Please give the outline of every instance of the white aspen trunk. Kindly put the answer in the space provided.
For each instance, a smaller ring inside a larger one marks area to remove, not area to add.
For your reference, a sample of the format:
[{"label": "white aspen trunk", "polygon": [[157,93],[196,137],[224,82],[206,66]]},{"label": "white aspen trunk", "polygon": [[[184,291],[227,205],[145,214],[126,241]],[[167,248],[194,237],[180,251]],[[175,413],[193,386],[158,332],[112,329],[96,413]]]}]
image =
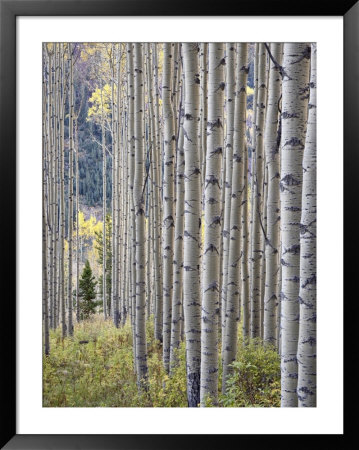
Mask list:
[{"label": "white aspen trunk", "polygon": [[[241,294],[242,302],[241,302],[243,317],[242,323],[243,343],[245,344],[249,335],[250,325],[250,316],[249,271],[249,247],[250,243],[249,226],[248,222],[250,210],[249,185],[248,181],[249,173],[249,164],[247,140],[245,137],[245,148],[243,154],[243,201],[246,203],[242,206],[241,229],[241,279],[242,283],[241,290]],[[245,75],[243,81],[243,85],[239,87],[239,91],[247,93],[247,84],[249,69],[248,54],[249,44],[243,44],[247,53],[246,67],[240,67],[240,70],[243,70]],[[245,119],[247,129],[247,113]],[[247,106],[247,99],[246,101],[246,108]]]},{"label": "white aspen trunk", "polygon": [[[151,279],[152,265],[151,260],[152,252],[151,254],[152,232],[153,227],[152,214],[152,205],[151,207],[152,200],[152,196],[149,192],[147,195],[147,208],[148,212],[147,221],[147,231],[146,236],[147,240],[146,253],[146,318],[148,319],[151,313],[152,293]],[[149,182],[147,188],[147,190],[149,186]],[[150,170],[150,168],[147,169]]]},{"label": "white aspen trunk", "polygon": [[163,197],[163,361],[166,372],[169,372],[170,350],[171,318],[171,302],[173,286],[173,254],[174,232],[174,165],[175,145],[176,141],[173,109],[171,101],[171,87],[172,63],[171,44],[164,43],[162,91],[164,130],[164,156]]},{"label": "white aspen trunk", "polygon": [[75,127],[75,168],[76,176],[75,180],[76,186],[76,321],[80,323],[80,308],[79,285],[79,275],[80,277],[79,270],[80,265],[79,262],[79,248],[80,244],[79,233],[79,207],[80,209],[79,202],[79,160],[78,129],[77,120],[76,118]]},{"label": "white aspen trunk", "polygon": [[59,61],[61,65],[61,85],[59,82],[59,92],[58,96],[59,106],[59,140],[60,162],[60,234],[59,239],[60,253],[59,257],[60,261],[60,294],[61,316],[62,338],[66,337],[67,333],[65,301],[65,272],[64,268],[65,246],[65,213],[64,190],[64,151],[64,117],[65,113],[64,110],[65,106],[64,81],[65,76],[64,69],[64,52],[63,45],[61,42],[60,47]]},{"label": "white aspen trunk", "polygon": [[[162,232],[161,207],[160,203],[161,195],[161,148],[159,110],[158,68],[157,61],[157,44],[152,44],[153,66],[154,114],[153,113],[155,139],[153,151],[153,163],[155,190],[155,197],[154,201],[155,213],[154,222],[156,266],[155,264],[156,276],[156,287],[155,312],[154,317],[155,339],[161,342],[163,341],[163,313],[162,258],[162,251],[161,247],[162,243]],[[148,67],[151,67],[150,62]]]},{"label": "white aspen trunk", "polygon": [[268,171],[266,165],[266,161],[264,161],[264,174],[263,193],[262,216],[262,230],[263,234],[262,239],[262,251],[261,274],[261,283],[260,316],[260,337],[263,341],[264,329],[264,297],[265,289],[266,267],[266,262],[265,253],[267,230],[267,208],[268,186]]},{"label": "white aspen trunk", "polygon": [[135,371],[137,363],[136,356],[136,331],[135,327],[136,317],[136,261],[135,257],[136,253],[136,230],[135,219],[134,198],[133,191],[134,187],[135,165],[135,147],[134,124],[134,113],[135,109],[134,100],[134,78],[133,55],[133,44],[129,43],[127,45],[127,56],[128,96],[128,158],[129,174],[128,181],[129,195],[130,223],[131,232],[130,233],[131,238],[130,253],[130,271],[129,269],[130,292],[129,305],[131,321],[133,345],[134,363]]},{"label": "white aspen trunk", "polygon": [[148,80],[148,73],[149,75],[148,65],[150,48],[148,43],[144,44],[144,53],[145,73],[144,77],[146,89],[145,92],[145,98],[147,98],[147,104],[145,108],[146,150],[147,154],[145,183],[146,201],[147,224],[146,233],[147,242],[146,251],[146,320],[149,319],[151,312],[151,308],[153,293],[152,280],[151,278],[153,270],[152,257],[153,255],[151,251],[152,250],[153,218],[153,187],[151,171],[152,167],[152,148],[154,139],[150,113],[149,85]]},{"label": "white aspen trunk", "polygon": [[201,128],[200,132],[201,140],[201,150],[200,154],[201,170],[202,181],[201,186],[204,185],[206,166],[207,142],[207,133],[208,111],[208,48],[208,43],[201,43],[200,71],[201,79],[200,78],[201,94]]},{"label": "white aspen trunk", "polygon": [[266,165],[268,172],[267,218],[267,224],[265,244],[265,261],[266,269],[264,299],[264,330],[263,337],[264,341],[278,347],[277,336],[277,308],[279,300],[279,273],[280,263],[279,259],[280,231],[280,198],[279,189],[280,167],[280,156],[279,151],[281,134],[279,113],[281,94],[281,80],[280,67],[282,60],[283,45],[280,43],[271,43],[269,49],[273,57],[277,64],[270,60],[268,95],[268,104],[264,139],[265,145]]},{"label": "white aspen trunk", "polygon": [[127,157],[126,146],[127,140],[125,132],[125,120],[127,113],[123,100],[122,81],[123,74],[121,64],[123,52],[121,43],[117,48],[116,71],[117,87],[116,114],[117,118],[116,122],[117,130],[117,144],[116,148],[117,154],[116,179],[117,187],[116,210],[116,235],[118,240],[115,251],[117,260],[116,269],[117,308],[118,326],[122,323],[125,324],[125,314],[124,310],[126,275],[124,255],[126,247],[127,230],[124,225],[126,214],[127,188],[127,179],[125,175],[125,164]]},{"label": "white aspen trunk", "polygon": [[222,215],[223,225],[222,236],[223,244],[222,253],[223,251],[222,266],[221,313],[222,339],[222,357],[223,355],[225,330],[226,310],[228,270],[228,260],[230,241],[230,220],[231,206],[232,184],[232,172],[234,121],[235,89],[235,43],[228,43],[226,46],[226,138],[224,158],[225,166],[225,176],[223,182],[224,200],[223,204],[224,212]]},{"label": "white aspen trunk", "polygon": [[203,293],[202,318],[201,325],[201,406],[205,406],[205,402],[209,396],[216,405],[218,392],[218,323],[219,307],[220,249],[221,215],[221,188],[220,184],[221,178],[223,147],[223,93],[225,85],[223,67],[225,63],[223,43],[209,43],[208,112],[207,143],[206,170],[205,183],[204,189],[205,193],[205,235],[203,261],[203,281],[202,285]]},{"label": "white aspen trunk", "polygon": [[171,91],[171,100],[173,108],[174,121],[174,125],[175,135],[178,136],[179,126],[179,113],[178,109],[179,99],[178,91],[179,83],[180,67],[179,63],[180,55],[180,43],[171,43],[171,50],[173,62],[173,71]]},{"label": "white aspen trunk", "polygon": [[297,358],[297,352],[299,317],[299,287],[300,237],[301,204],[302,196],[302,162],[306,130],[308,97],[306,93],[308,89],[310,48],[307,43],[284,43],[283,61],[282,106],[281,174],[280,188],[281,212],[281,226],[282,248],[281,253],[282,275],[281,304],[281,325],[282,337],[281,360],[281,407],[294,407],[298,405],[297,390],[298,371]]},{"label": "white aspen trunk", "polygon": [[59,165],[58,150],[58,103],[57,99],[58,91],[57,87],[58,85],[58,78],[57,71],[58,73],[57,60],[57,44],[54,44],[54,85],[52,90],[53,92],[53,135],[54,171],[53,175],[54,191],[54,226],[53,249],[54,258],[53,259],[53,298],[51,315],[52,319],[52,327],[56,328],[58,324],[58,287],[59,289],[58,280],[58,250],[59,228],[58,224],[59,220],[59,182],[58,169]]},{"label": "white aspen trunk", "polygon": [[73,175],[73,164],[74,142],[73,124],[74,116],[74,97],[73,93],[74,89],[73,82],[73,73],[72,44],[69,44],[69,68],[70,72],[69,77],[69,83],[70,87],[69,96],[69,108],[70,112],[69,117],[69,173],[68,175],[69,179],[68,190],[68,332],[71,337],[73,334],[73,306],[72,283],[72,279],[73,273],[72,269],[73,249]]},{"label": "white aspen trunk", "polygon": [[198,140],[200,88],[198,76],[199,64],[197,45],[192,43],[183,43],[183,64],[185,84],[184,139],[185,173],[184,183],[185,187],[184,232],[184,277],[183,296],[184,330],[186,345],[187,400],[189,407],[197,407],[200,401],[200,374],[201,342],[200,338],[201,328],[200,322],[201,312],[200,272],[201,234],[201,175],[199,154],[200,150],[200,144]]},{"label": "white aspen trunk", "polygon": [[242,227],[242,235],[241,243],[242,241],[241,260],[241,271],[242,289],[241,294],[242,298],[243,324],[242,328],[243,336],[243,342],[246,343],[250,330],[250,297],[249,288],[250,284],[249,273],[249,250],[250,240],[248,222],[250,203],[248,187],[248,176],[249,172],[248,163],[248,149],[246,145],[243,156],[243,187],[244,191],[243,196],[243,200],[245,203],[242,207],[242,217],[241,221]]},{"label": "white aspen trunk", "polygon": [[43,200],[42,211],[43,209],[42,218],[42,225],[43,229],[42,234],[42,263],[43,267],[42,282],[43,318],[43,339],[44,351],[45,355],[49,355],[50,351],[49,330],[49,319],[48,290],[47,262],[47,228],[45,208],[46,208],[45,199],[45,191],[44,187],[45,181],[43,181]]},{"label": "white aspen trunk", "polygon": [[244,154],[247,150],[245,141],[246,121],[246,89],[248,69],[247,68],[247,44],[239,44],[237,51],[237,55],[238,79],[236,89],[234,119],[233,164],[232,189],[230,211],[230,240],[228,262],[228,289],[225,315],[226,313],[223,355],[223,374],[222,391],[225,392],[226,388],[227,378],[231,371],[230,364],[235,360],[237,352],[237,347],[238,325],[240,318],[240,284],[241,254],[241,228],[242,208],[246,207],[246,185],[244,182]]},{"label": "white aspen trunk", "polygon": [[250,211],[249,254],[248,256],[249,260],[249,291],[250,295],[249,304],[249,320],[248,337],[245,333],[244,339],[251,337],[252,317],[252,313],[253,293],[252,289],[253,285],[254,264],[253,259],[253,247],[254,239],[253,241],[254,227],[254,207],[255,185],[256,157],[255,149],[256,147],[256,127],[258,88],[258,63],[259,45],[257,42],[254,46],[254,84],[253,105],[252,128],[252,132],[250,168],[250,180],[251,184],[250,195]]},{"label": "white aspen trunk", "polygon": [[316,401],[316,274],[316,214],[317,210],[316,201],[316,110],[317,103],[316,94],[316,56],[317,48],[314,42],[311,46],[311,57],[310,94],[309,98],[307,131],[303,159],[303,174],[302,207],[300,226],[300,274],[299,307],[300,311],[297,359],[298,363],[298,382],[297,391],[299,407],[316,407]]},{"label": "white aspen trunk", "polygon": [[[55,203],[55,187],[54,170],[55,148],[53,137],[54,132],[53,127],[53,52],[50,52],[46,45],[46,54],[44,47],[43,52],[44,63],[48,69],[48,74],[46,86],[46,90],[44,94],[44,104],[43,109],[45,114],[45,108],[47,108],[47,112],[43,126],[46,129],[47,139],[48,166],[48,172],[47,176],[49,185],[48,192],[48,226],[49,236],[46,236],[47,242],[48,253],[46,253],[49,263],[49,275],[47,281],[47,288],[49,292],[48,303],[49,301],[49,327],[54,328],[53,317],[54,305],[55,301],[54,294],[54,280],[56,276],[56,272],[54,271],[55,235],[54,229],[55,227],[55,211],[54,207]],[[43,74],[43,79],[45,84],[45,74]]]},{"label": "white aspen trunk", "polygon": [[183,124],[183,114],[182,105],[180,102],[180,107],[179,116],[180,120],[177,150],[176,181],[176,208],[175,231],[175,243],[173,265],[173,281],[172,314],[171,345],[170,356],[170,368],[172,369],[177,363],[175,352],[180,344],[180,331],[181,313],[183,289],[183,244],[184,222],[184,152],[183,147],[184,143]]},{"label": "white aspen trunk", "polygon": [[106,280],[107,270],[106,266],[107,260],[106,230],[107,198],[106,186],[107,186],[106,174],[107,174],[106,142],[105,129],[104,118],[103,101],[104,103],[103,94],[103,85],[101,91],[101,126],[102,148],[102,153],[103,163],[102,167],[103,175],[103,256],[103,268],[102,273],[103,281],[102,285],[103,291],[103,309],[104,319],[107,320],[108,313],[107,296],[107,285]]},{"label": "white aspen trunk", "polygon": [[[48,150],[46,143],[46,136],[45,138],[47,123],[49,120],[49,114],[51,114],[51,108],[47,110],[46,105],[46,98],[49,94],[46,90],[45,72],[47,68],[45,58],[44,48],[43,50],[43,89],[42,93],[43,97],[43,106],[42,104],[43,114],[42,129],[43,133],[42,150],[43,155],[42,180],[42,304],[43,346],[45,355],[49,355],[50,351],[49,332],[49,287],[47,270],[48,266],[47,256],[48,252],[48,244],[47,233],[49,228],[47,211],[50,205],[48,203],[48,198],[46,198],[46,162]],[[52,75],[49,69],[49,77],[53,76]]]},{"label": "white aspen trunk", "polygon": [[[121,319],[123,325],[126,324],[129,308],[129,288],[130,280],[129,276],[130,272],[129,255],[130,236],[129,229],[129,220],[130,216],[129,201],[129,151],[128,128],[129,102],[127,94],[121,85],[121,81],[119,79],[119,85],[121,88],[121,102],[118,111],[119,118],[117,123],[121,124],[121,133],[119,130],[119,134],[121,137],[121,144],[123,165],[122,174],[122,179],[119,179],[119,183],[121,183],[123,191],[123,206],[120,212],[122,219],[122,231],[124,235],[123,246],[123,250],[121,258],[121,265],[118,269],[122,271],[121,275],[123,280],[122,286]],[[127,71],[124,71],[123,76],[125,85],[127,86],[129,81]],[[125,49],[123,50],[125,57],[125,62],[127,58]],[[120,57],[119,65],[121,65],[121,59]]]},{"label": "white aspen trunk", "polygon": [[120,241],[121,237],[119,233],[118,222],[118,199],[120,195],[118,182],[117,178],[119,161],[118,137],[118,125],[117,121],[118,117],[117,112],[117,100],[120,87],[118,82],[117,86],[117,91],[115,97],[115,76],[117,81],[118,81],[118,75],[115,70],[116,63],[115,52],[115,44],[112,44],[111,51],[111,65],[112,69],[111,92],[111,103],[112,139],[112,243],[112,274],[111,279],[112,283],[111,294],[111,305],[112,319],[114,324],[118,329],[119,323],[119,304],[118,281],[118,250],[120,246]]},{"label": "white aspen trunk", "polygon": [[135,174],[133,192],[133,198],[135,211],[136,241],[136,250],[135,254],[136,264],[136,317],[135,321],[136,329],[136,364],[137,380],[139,388],[146,388],[145,384],[147,380],[147,349],[145,320],[146,312],[145,307],[146,303],[145,294],[145,269],[146,253],[144,195],[144,169],[145,165],[144,142],[144,122],[143,118],[144,110],[144,90],[143,67],[143,53],[142,44],[134,43],[134,77],[135,99],[134,105],[135,119],[134,129],[135,151]]},{"label": "white aspen trunk", "polygon": [[266,80],[266,56],[264,44],[260,43],[258,51],[258,94],[256,108],[255,147],[253,148],[255,163],[252,168],[253,181],[252,186],[254,190],[252,194],[253,201],[252,206],[252,228],[253,232],[251,236],[252,241],[251,294],[251,338],[260,337],[261,301],[261,271],[263,256],[263,209],[264,165],[264,144],[263,139],[264,135],[265,113],[267,93]]}]

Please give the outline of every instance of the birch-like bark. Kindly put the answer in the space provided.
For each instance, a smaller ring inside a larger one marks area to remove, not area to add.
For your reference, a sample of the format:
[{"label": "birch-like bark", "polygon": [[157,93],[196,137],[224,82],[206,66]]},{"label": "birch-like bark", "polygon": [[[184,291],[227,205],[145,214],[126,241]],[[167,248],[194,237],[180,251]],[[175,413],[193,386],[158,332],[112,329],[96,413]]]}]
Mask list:
[{"label": "birch-like bark", "polygon": [[65,77],[64,52],[63,44],[61,43],[59,52],[59,62],[61,66],[61,81],[58,86],[59,90],[58,96],[59,106],[59,118],[60,122],[59,127],[59,140],[60,162],[60,234],[59,238],[60,254],[60,294],[61,318],[62,338],[66,337],[67,333],[66,316],[65,293],[65,271],[64,267],[65,247],[65,212],[64,189],[65,185],[64,178],[64,155],[65,151],[64,146],[64,132],[65,100],[65,96],[64,89],[65,91],[64,81]]},{"label": "birch-like bark", "polygon": [[310,94],[309,98],[307,131],[303,159],[303,174],[302,207],[300,226],[300,274],[299,307],[300,311],[297,359],[298,363],[298,382],[297,391],[299,407],[316,407],[316,401],[316,208],[316,102],[316,46],[314,42],[311,46],[311,57]]},{"label": "birch-like bark", "polygon": [[[46,49],[43,49],[43,55],[45,67],[47,67],[48,73],[44,98],[45,105],[43,106],[44,114],[46,114],[44,125],[48,139],[47,147],[48,159],[47,177],[48,181],[48,206],[47,204],[48,216],[47,220],[49,227],[49,236],[46,235],[48,251],[46,254],[49,264],[49,272],[47,282],[49,309],[49,327],[54,328],[53,314],[55,301],[54,282],[56,278],[56,274],[54,266],[55,254],[56,254],[55,247],[55,175],[54,170],[55,148],[53,136],[54,136],[53,107],[53,51],[49,51],[48,45],[45,45]],[[43,83],[45,83],[45,74],[43,74]]]},{"label": "birch-like bark", "polygon": [[261,304],[261,268],[263,256],[263,203],[264,159],[264,135],[265,113],[267,93],[266,78],[266,54],[264,44],[260,42],[258,52],[258,94],[256,107],[255,146],[253,150],[254,154],[255,164],[252,168],[253,180],[254,184],[253,191],[252,215],[253,219],[252,228],[253,232],[251,236],[252,241],[251,274],[251,338],[259,337],[260,333],[260,322],[261,316],[260,312]]},{"label": "birch-like bark", "polygon": [[72,44],[69,44],[69,84],[70,88],[69,93],[69,148],[69,158],[68,189],[68,332],[71,337],[73,334],[73,304],[72,281],[73,272],[72,271],[73,247],[73,169],[74,139],[73,125],[74,117],[74,100],[73,71]]},{"label": "birch-like bark", "polygon": [[53,226],[54,226],[53,233],[53,284],[52,290],[53,298],[51,305],[51,324],[52,328],[56,328],[58,324],[58,248],[59,228],[58,224],[59,220],[59,184],[58,169],[59,165],[58,150],[58,127],[57,94],[58,94],[57,87],[57,73],[58,69],[57,64],[57,44],[54,44],[53,56],[54,66],[53,70],[52,103],[53,125],[53,136],[52,140],[53,150],[53,187],[54,191],[53,204],[53,215],[54,219]]},{"label": "birch-like bark", "polygon": [[281,226],[282,248],[281,253],[282,275],[281,298],[281,324],[282,338],[281,361],[281,407],[293,407],[298,405],[297,392],[298,369],[297,360],[297,353],[299,318],[299,298],[300,228],[302,192],[302,164],[307,122],[309,70],[310,48],[307,43],[284,43],[283,67],[284,75],[282,86],[282,122],[280,195],[281,207]]},{"label": "birch-like bark", "polygon": [[260,337],[263,341],[264,329],[264,301],[265,285],[266,269],[265,246],[265,241],[267,234],[267,208],[268,186],[268,171],[266,166],[266,162],[264,160],[264,173],[263,192],[262,215],[262,230],[263,234],[262,239],[262,251],[261,274],[261,283],[260,290],[261,294],[260,303]]},{"label": "birch-like bark", "polygon": [[267,225],[265,241],[265,257],[266,270],[264,300],[264,331],[263,338],[265,342],[270,343],[277,347],[277,308],[279,300],[279,273],[280,263],[279,259],[280,231],[280,200],[279,189],[280,167],[280,156],[279,151],[281,135],[280,105],[281,95],[281,75],[279,71],[282,60],[283,45],[280,43],[270,43],[270,52],[277,64],[270,60],[268,95],[268,103],[264,141],[265,145],[266,165],[268,172],[267,218]]},{"label": "birch-like bark", "polygon": [[133,43],[127,43],[127,77],[128,99],[128,157],[129,175],[128,180],[129,198],[130,220],[130,234],[131,238],[130,255],[130,264],[129,277],[130,285],[129,289],[130,293],[129,304],[133,343],[134,365],[136,371],[136,331],[135,327],[136,317],[136,261],[135,257],[136,253],[136,230],[135,219],[134,198],[133,191],[134,187],[135,165],[135,147],[134,124],[134,113],[135,109],[134,100],[134,78],[133,55]]},{"label": "birch-like bark", "polygon": [[102,273],[103,281],[102,285],[103,297],[103,309],[104,319],[107,320],[108,313],[107,296],[107,282],[106,278],[107,272],[107,243],[106,230],[107,198],[107,194],[106,190],[107,184],[107,167],[106,146],[105,123],[104,117],[103,102],[104,102],[103,95],[103,86],[101,92],[101,126],[102,148],[102,156],[103,162],[102,166],[103,184],[103,246],[103,264]]},{"label": "birch-like bark", "polygon": [[172,369],[177,363],[175,352],[180,344],[180,329],[183,289],[183,244],[184,222],[184,153],[183,146],[184,142],[183,123],[183,112],[181,103],[180,102],[179,120],[180,118],[179,131],[179,135],[177,147],[176,180],[176,208],[175,231],[175,241],[173,265],[173,285],[172,308],[171,350],[170,351],[170,368]]},{"label": "birch-like bark", "polygon": [[221,215],[221,178],[223,147],[223,92],[225,87],[223,67],[225,63],[223,43],[209,43],[208,109],[207,146],[205,187],[205,235],[203,261],[203,281],[202,285],[203,293],[202,318],[201,325],[201,406],[204,406],[207,398],[211,398],[213,402],[217,404],[218,386],[218,323],[219,307],[220,249]]},{"label": "birch-like bark", "polygon": [[225,392],[228,376],[231,372],[230,364],[235,360],[237,352],[237,347],[238,325],[240,318],[240,295],[241,291],[240,286],[241,250],[241,223],[242,209],[246,204],[246,185],[244,182],[244,154],[247,150],[245,141],[246,123],[246,89],[248,69],[247,66],[247,44],[239,44],[237,54],[238,79],[236,89],[234,119],[233,164],[232,189],[230,211],[230,240],[228,262],[228,287],[226,307],[226,314],[223,355],[223,374],[222,391]]},{"label": "birch-like bark", "polygon": [[135,100],[134,104],[135,122],[134,126],[135,154],[135,174],[133,190],[133,197],[135,212],[136,238],[136,251],[135,255],[136,263],[136,318],[135,322],[136,328],[136,364],[137,380],[139,388],[145,388],[148,370],[147,365],[147,349],[145,320],[146,316],[145,279],[146,243],[145,234],[144,186],[144,169],[145,165],[144,142],[144,122],[143,118],[144,110],[144,90],[143,67],[143,53],[142,44],[134,43],[134,82]]},{"label": "birch-like bark", "polygon": [[200,98],[201,106],[201,127],[200,131],[201,147],[200,157],[201,167],[202,185],[204,184],[205,174],[206,157],[207,149],[207,132],[208,110],[208,47],[208,43],[199,44],[201,48],[200,57],[200,72],[201,100]]},{"label": "birch-like bark", "polygon": [[175,135],[178,136],[179,126],[179,112],[178,108],[179,102],[179,91],[178,93],[180,70],[180,43],[171,43],[171,51],[173,62],[171,82],[172,83],[171,88],[171,99],[173,110]]},{"label": "birch-like bark", "polygon": [[[162,270],[162,232],[161,207],[160,203],[161,199],[161,148],[159,106],[158,70],[157,55],[157,44],[152,44],[153,68],[153,88],[154,114],[153,112],[155,138],[153,152],[153,164],[155,191],[155,197],[154,201],[155,215],[154,220],[155,244],[154,246],[156,254],[156,294],[154,319],[155,337],[157,341],[163,342],[163,288],[162,281],[163,277]],[[148,67],[151,67],[150,62]]]},{"label": "birch-like bark", "polygon": [[44,335],[43,339],[44,351],[45,355],[49,355],[50,351],[49,328],[49,319],[48,290],[48,286],[47,263],[47,228],[45,208],[46,208],[45,199],[45,191],[44,186],[46,182],[44,180],[42,184],[43,186],[42,223],[43,230],[42,231],[42,264],[43,268],[42,275],[42,284],[43,316],[43,331]]},{"label": "birch-like bark", "polygon": [[242,241],[241,260],[241,270],[242,290],[241,290],[243,318],[242,326],[243,338],[243,342],[246,343],[249,335],[250,327],[250,298],[249,289],[250,285],[249,272],[249,251],[250,239],[248,221],[250,210],[250,204],[248,184],[249,167],[248,164],[248,150],[246,146],[243,156],[243,200],[245,203],[242,207],[242,216],[241,221],[242,227],[241,243]]},{"label": "birch-like bark", "polygon": [[226,139],[224,156],[225,170],[225,175],[223,184],[224,196],[223,208],[224,208],[222,237],[223,243],[222,274],[221,305],[222,345],[222,354],[223,356],[225,329],[228,274],[228,260],[230,241],[230,222],[231,206],[232,184],[233,150],[234,118],[235,92],[235,43],[228,43],[226,46]]},{"label": "birch-like bark", "polygon": [[[111,53],[111,69],[112,74],[111,87],[111,103],[112,139],[112,243],[112,274],[111,279],[112,283],[111,294],[111,304],[112,320],[117,328],[119,325],[119,305],[118,282],[118,250],[120,246],[120,240],[121,236],[118,232],[118,202],[119,194],[118,189],[119,187],[117,178],[119,161],[118,142],[118,130],[116,105],[117,103],[117,95],[115,97],[115,76],[117,75],[115,69],[116,64],[115,57],[115,44],[112,44]],[[117,93],[119,92],[119,83],[117,86]],[[118,76],[116,78],[118,81]]]},{"label": "birch-like bark", "polygon": [[60,305],[61,297],[60,274],[60,226],[60,169],[59,171],[61,157],[60,157],[59,118],[59,100],[60,66],[59,44],[55,43],[54,46],[54,59],[55,71],[54,76],[55,80],[54,95],[54,126],[55,164],[54,178],[55,186],[56,207],[55,212],[55,229],[56,237],[55,235],[54,256],[54,288],[53,321],[54,329],[58,327],[60,319]]},{"label": "birch-like bark", "polygon": [[253,261],[252,257],[254,248],[253,249],[254,219],[254,208],[255,186],[256,156],[256,127],[258,88],[258,66],[259,42],[254,45],[254,84],[253,105],[252,128],[251,150],[250,167],[250,215],[249,222],[250,220],[249,235],[249,252],[248,256],[249,260],[249,291],[250,295],[249,302],[249,319],[250,321],[248,330],[248,337],[245,333],[244,338],[246,343],[246,338],[251,337],[252,315],[253,291],[252,292],[253,282]]},{"label": "birch-like bark", "polygon": [[162,92],[164,131],[164,164],[163,187],[163,361],[166,372],[169,372],[170,350],[171,320],[171,302],[173,286],[173,255],[175,211],[174,208],[174,162],[176,138],[175,133],[174,116],[171,98],[172,55],[171,52],[171,44],[164,42],[163,59]]},{"label": "birch-like bark", "polygon": [[80,265],[79,250],[80,245],[79,232],[79,207],[80,209],[79,200],[79,160],[78,127],[78,117],[76,117],[74,128],[74,137],[75,159],[75,177],[76,195],[75,199],[76,203],[75,211],[76,209],[76,321],[80,323],[80,308],[79,285],[79,269]]},{"label": "birch-like bark", "polygon": [[[48,250],[48,241],[47,234],[49,225],[46,211],[49,206],[46,201],[46,158],[47,148],[45,135],[47,126],[46,122],[49,121],[49,114],[51,110],[47,110],[46,105],[46,96],[50,95],[46,92],[45,83],[46,85],[45,76],[45,72],[47,68],[45,60],[42,61],[44,66],[43,71],[43,102],[42,106],[43,112],[42,130],[43,132],[42,151],[43,155],[42,180],[42,290],[43,338],[43,347],[45,355],[49,355],[50,351],[49,332],[49,298],[48,267],[48,262],[47,258]],[[45,54],[43,48],[43,59],[45,59]],[[52,76],[51,71],[48,76]]]},{"label": "birch-like bark", "polygon": [[201,342],[200,338],[201,328],[200,322],[201,312],[200,272],[201,234],[201,175],[199,154],[200,150],[200,144],[198,140],[200,97],[200,88],[198,75],[199,63],[197,45],[193,43],[182,43],[185,86],[184,137],[185,175],[184,238],[184,279],[183,296],[184,330],[186,345],[187,398],[189,407],[197,407],[200,401],[200,374]]}]

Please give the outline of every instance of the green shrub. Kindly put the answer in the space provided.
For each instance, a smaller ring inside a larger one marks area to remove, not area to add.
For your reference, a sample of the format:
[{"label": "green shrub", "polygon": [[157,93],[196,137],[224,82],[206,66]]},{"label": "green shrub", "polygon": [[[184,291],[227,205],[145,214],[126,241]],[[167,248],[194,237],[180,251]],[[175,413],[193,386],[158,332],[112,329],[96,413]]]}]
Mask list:
[{"label": "green shrub", "polygon": [[249,340],[248,345],[240,345],[238,353],[237,360],[231,364],[233,372],[229,375],[225,394],[220,396],[220,405],[227,407],[280,407],[280,358],[275,348],[269,345],[264,345],[259,339]]},{"label": "green shrub", "polygon": [[[117,329],[110,320],[104,321],[101,315],[94,315],[79,324],[75,324],[73,337],[61,338],[61,328],[50,331],[51,354],[43,357],[43,406],[58,407],[187,407],[186,386],[186,354],[184,341],[176,351],[176,366],[171,369],[171,376],[167,374],[162,363],[162,346],[154,337],[153,316],[146,323],[148,358],[148,378],[145,390],[139,391],[134,366],[132,347],[132,331],[129,323]],[[269,346],[264,346],[256,339],[243,346],[241,332],[239,328],[237,360],[232,364],[233,372],[229,378],[227,392],[222,396],[222,367],[219,347],[219,406],[234,407],[252,406],[257,407],[280,406],[280,368],[279,357],[275,349]],[[209,399],[207,406],[214,406]]]}]

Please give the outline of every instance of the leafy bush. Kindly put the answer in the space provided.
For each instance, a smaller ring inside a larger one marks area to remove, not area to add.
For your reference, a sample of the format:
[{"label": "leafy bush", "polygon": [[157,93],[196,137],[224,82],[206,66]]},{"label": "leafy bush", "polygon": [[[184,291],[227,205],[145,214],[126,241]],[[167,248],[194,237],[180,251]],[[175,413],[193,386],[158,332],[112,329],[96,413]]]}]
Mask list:
[{"label": "leafy bush", "polygon": [[[94,315],[79,324],[75,324],[73,337],[62,338],[60,329],[50,331],[50,342],[51,354],[43,357],[43,407],[187,407],[186,388],[186,354],[184,341],[176,352],[177,365],[172,368],[170,377],[166,372],[162,363],[162,346],[154,337],[153,316],[146,323],[148,358],[148,377],[145,390],[139,392],[134,367],[132,348],[132,332],[129,322],[123,327],[117,329],[110,320],[106,321],[99,315]],[[234,407],[253,406],[260,407],[280,406],[280,382],[279,357],[274,348],[267,346],[263,347],[259,341],[252,341],[243,347],[241,332],[239,332],[239,347],[237,360],[232,364],[233,372],[229,378],[227,391],[224,395],[220,394],[221,388],[222,369],[219,355],[219,406]],[[206,406],[213,406],[209,400]]]},{"label": "leafy bush", "polygon": [[186,394],[185,348],[183,343],[177,353],[178,366],[174,369],[170,377],[166,374],[162,362],[162,346],[154,340],[153,317],[149,319],[147,323],[149,377],[147,384],[147,392],[138,390],[132,351],[132,332],[129,323],[118,329],[109,321],[104,321],[102,317],[96,315],[79,324],[75,324],[73,337],[62,339],[60,329],[50,331],[51,354],[43,357],[43,407],[96,407],[100,406],[113,407],[187,407]]},{"label": "leafy bush", "polygon": [[275,348],[269,345],[265,345],[258,339],[250,340],[247,345],[240,345],[238,353],[237,360],[231,364],[233,372],[229,375],[225,394],[220,396],[220,402],[221,406],[230,407],[280,407],[280,358]]}]

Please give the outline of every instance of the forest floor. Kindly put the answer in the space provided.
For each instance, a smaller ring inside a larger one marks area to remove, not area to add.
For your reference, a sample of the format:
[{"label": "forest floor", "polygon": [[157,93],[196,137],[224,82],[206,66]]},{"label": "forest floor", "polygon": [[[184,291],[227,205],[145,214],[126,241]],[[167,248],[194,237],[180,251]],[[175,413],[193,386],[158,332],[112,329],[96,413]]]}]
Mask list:
[{"label": "forest floor", "polygon": [[[138,391],[133,363],[132,344],[132,332],[129,324],[117,329],[111,321],[104,321],[101,315],[95,315],[90,319],[75,325],[73,337],[61,338],[61,328],[50,331],[50,355],[43,357],[43,407],[187,407],[186,388],[185,346],[183,342],[177,352],[178,364],[170,376],[166,373],[162,364],[162,348],[160,343],[154,339],[153,318],[147,320],[148,358],[148,368],[149,372],[147,393]],[[280,359],[276,349],[264,345],[258,340],[253,340],[247,345],[242,345],[241,324],[239,324],[239,341],[237,358],[233,365],[233,373],[229,380],[226,394],[221,393],[221,384],[222,372],[219,356],[219,406],[230,407],[280,407]]]}]

